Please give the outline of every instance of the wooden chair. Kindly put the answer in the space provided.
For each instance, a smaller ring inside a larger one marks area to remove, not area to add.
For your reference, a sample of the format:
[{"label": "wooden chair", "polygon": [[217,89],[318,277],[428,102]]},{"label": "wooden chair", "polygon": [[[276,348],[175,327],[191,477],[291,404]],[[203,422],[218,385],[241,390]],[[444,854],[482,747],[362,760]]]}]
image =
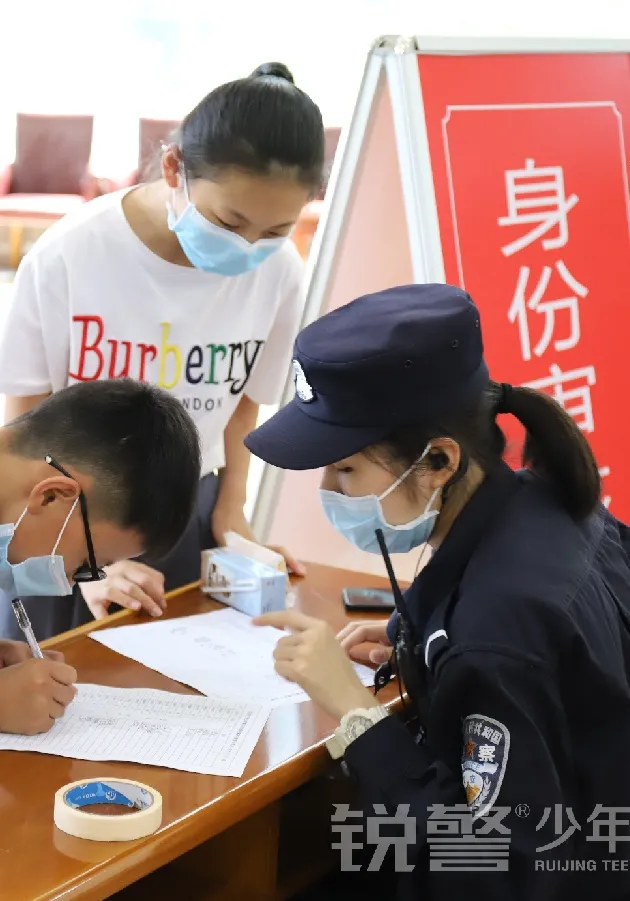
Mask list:
[{"label": "wooden chair", "polygon": [[0,223],[10,227],[10,265],[16,269],[21,259],[24,227],[46,227],[95,195],[94,182],[89,170],[93,131],[93,115],[44,115],[19,113],[16,120],[16,149],[14,161],[0,173]]},{"label": "wooden chair", "polygon": [[159,166],[159,152],[162,145],[169,142],[172,134],[179,124],[177,121],[145,118],[141,118],[139,122],[138,143],[138,164],[124,179],[115,179],[104,177],[98,178],[98,194],[104,194],[160,177]]}]

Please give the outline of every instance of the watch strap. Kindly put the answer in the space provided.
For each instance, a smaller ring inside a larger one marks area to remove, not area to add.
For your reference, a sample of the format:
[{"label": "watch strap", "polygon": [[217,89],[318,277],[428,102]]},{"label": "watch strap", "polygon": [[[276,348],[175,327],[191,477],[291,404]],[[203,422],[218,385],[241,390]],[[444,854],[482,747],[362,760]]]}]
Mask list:
[{"label": "watch strap", "polygon": [[[334,759],[338,759],[343,756],[348,746],[361,734],[381,720],[389,715],[386,707],[378,706],[376,707],[356,709],[350,711],[342,717],[340,724],[326,743],[330,756]],[[351,736],[349,730],[350,724],[357,720],[363,721],[361,731]]]}]

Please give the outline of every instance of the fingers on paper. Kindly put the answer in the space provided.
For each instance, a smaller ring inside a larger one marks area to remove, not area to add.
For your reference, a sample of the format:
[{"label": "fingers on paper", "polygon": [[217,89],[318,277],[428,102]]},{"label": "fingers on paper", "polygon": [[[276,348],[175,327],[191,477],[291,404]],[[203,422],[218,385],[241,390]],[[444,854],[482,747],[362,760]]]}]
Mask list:
[{"label": "fingers on paper", "polygon": [[164,606],[158,602],[137,583],[123,577],[117,577],[108,594],[110,602],[115,603],[123,607],[134,610],[143,610],[153,616],[159,616],[163,613]]}]

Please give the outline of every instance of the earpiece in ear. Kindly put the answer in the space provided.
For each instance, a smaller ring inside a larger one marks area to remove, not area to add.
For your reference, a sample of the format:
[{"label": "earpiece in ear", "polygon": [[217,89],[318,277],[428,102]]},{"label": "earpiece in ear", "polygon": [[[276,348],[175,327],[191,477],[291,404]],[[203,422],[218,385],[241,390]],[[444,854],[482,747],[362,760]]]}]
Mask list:
[{"label": "earpiece in ear", "polygon": [[428,456],[428,461],[431,469],[438,471],[447,467],[449,462],[448,457],[444,452],[440,451],[430,452]]}]

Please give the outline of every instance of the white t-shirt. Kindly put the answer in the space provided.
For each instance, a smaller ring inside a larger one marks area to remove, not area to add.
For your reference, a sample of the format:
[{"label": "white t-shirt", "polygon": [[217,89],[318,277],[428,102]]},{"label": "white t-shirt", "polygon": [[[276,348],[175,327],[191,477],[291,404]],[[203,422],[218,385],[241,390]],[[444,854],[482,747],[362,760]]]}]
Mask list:
[{"label": "white t-shirt", "polygon": [[12,304],[0,346],[0,392],[18,397],[51,393],[78,381],[127,376],[148,381],[171,391],[193,416],[203,439],[203,474],[225,465],[223,432],[243,393],[257,404],[278,404],[286,378],[303,305],[303,262],[291,240],[252,272],[236,277],[221,276],[166,262],[147,248],[130,228],[122,209],[122,190],[91,201],[50,228],[25,257],[16,275]]}]

